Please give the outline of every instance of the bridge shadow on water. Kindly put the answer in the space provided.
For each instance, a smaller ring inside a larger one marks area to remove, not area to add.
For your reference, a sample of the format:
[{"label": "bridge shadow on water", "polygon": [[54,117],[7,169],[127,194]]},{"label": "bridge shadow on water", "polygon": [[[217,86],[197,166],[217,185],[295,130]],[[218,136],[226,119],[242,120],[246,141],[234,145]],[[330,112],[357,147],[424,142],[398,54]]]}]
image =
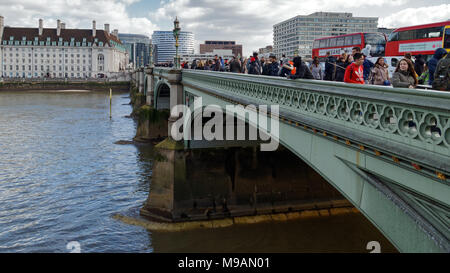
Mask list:
[{"label": "bridge shadow on water", "polygon": [[[221,198],[226,198],[228,211],[247,211],[252,209],[262,213],[285,213],[308,210],[319,211],[318,216],[282,221],[272,221],[248,224],[240,223],[218,228],[201,228],[178,231],[165,231],[147,230],[151,248],[155,252],[251,252],[289,252],[293,253],[326,252],[371,252],[365,248],[369,241],[378,241],[381,246],[381,252],[398,252],[395,248],[381,233],[375,226],[360,213],[335,189],[316,172],[294,154],[283,147],[273,152],[261,152],[252,147],[245,148],[211,149],[198,149],[187,153],[186,164],[188,186],[183,189],[189,191],[189,201],[194,200],[195,205],[182,211],[190,216],[201,210],[201,214],[208,210],[221,214],[224,205],[220,203]],[[145,162],[154,161],[157,154],[151,145],[138,145],[139,161]],[[148,173],[149,191],[152,191],[153,164],[141,164],[146,168],[143,172]],[[348,208],[347,213],[333,213],[333,208]],[[182,201],[177,204],[187,204]]]}]

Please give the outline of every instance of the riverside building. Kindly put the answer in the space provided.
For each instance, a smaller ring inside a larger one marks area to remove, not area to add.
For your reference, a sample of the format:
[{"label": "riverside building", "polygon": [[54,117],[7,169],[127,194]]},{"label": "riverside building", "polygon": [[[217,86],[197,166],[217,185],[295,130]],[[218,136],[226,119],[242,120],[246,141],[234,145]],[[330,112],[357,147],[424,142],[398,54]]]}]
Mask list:
[{"label": "riverside building", "polygon": [[295,52],[303,57],[312,57],[313,40],[318,38],[332,36],[361,32],[378,32],[378,17],[353,17],[352,13],[318,12],[308,15],[299,15],[274,25],[273,28],[274,53],[280,58],[284,53],[288,57],[293,57]]},{"label": "riverside building", "polygon": [[1,77],[40,78],[44,77],[51,78],[83,78],[110,77],[125,71],[128,63],[128,53],[118,37],[118,29],[110,33],[109,24],[105,24],[104,30],[96,30],[96,21],[93,21],[92,29],[66,29],[65,24],[58,20],[55,28],[43,28],[43,19],[39,19],[39,26],[35,28],[7,27],[4,23],[4,18],[0,16],[0,73]]},{"label": "riverside building", "polygon": [[[175,39],[172,31],[154,31],[152,37],[152,43],[157,50],[157,57],[155,60],[156,63],[174,63],[174,58],[176,54]],[[190,32],[181,31],[179,35],[179,42],[178,53],[181,57],[181,55],[194,54],[194,33]]]}]

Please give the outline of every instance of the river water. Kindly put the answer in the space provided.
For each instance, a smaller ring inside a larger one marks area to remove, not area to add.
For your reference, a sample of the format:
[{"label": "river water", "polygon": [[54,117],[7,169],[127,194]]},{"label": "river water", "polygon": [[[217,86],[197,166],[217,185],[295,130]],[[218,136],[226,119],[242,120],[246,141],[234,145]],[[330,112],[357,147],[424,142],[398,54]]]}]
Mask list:
[{"label": "river water", "polygon": [[127,93],[113,94],[112,119],[109,118],[109,94],[100,92],[66,92],[0,92],[0,252],[70,252],[67,245],[75,240],[79,245],[81,252],[368,252],[365,245],[370,241],[380,241],[382,252],[397,252],[394,248],[372,224],[361,215],[354,214],[281,222],[242,225],[210,230],[194,230],[174,233],[152,232],[138,226],[130,225],[111,218],[117,213],[132,217],[139,217],[139,210],[148,196],[151,174],[153,149],[151,145],[118,145],[113,143],[120,140],[133,140],[137,124],[132,119],[125,117],[132,111]]}]

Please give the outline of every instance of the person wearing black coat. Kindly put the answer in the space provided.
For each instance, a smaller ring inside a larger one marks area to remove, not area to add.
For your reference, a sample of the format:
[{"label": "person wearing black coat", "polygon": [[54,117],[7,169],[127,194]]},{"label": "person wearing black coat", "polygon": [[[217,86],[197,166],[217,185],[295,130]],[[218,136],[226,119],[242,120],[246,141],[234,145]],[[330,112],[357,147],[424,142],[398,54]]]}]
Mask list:
[{"label": "person wearing black coat", "polygon": [[197,67],[197,61],[198,60],[194,59],[191,65],[190,69],[196,69]]},{"label": "person wearing black coat", "polygon": [[307,66],[301,59],[302,58],[298,56],[293,59],[293,66],[295,67],[296,71],[296,72],[293,76],[292,74],[288,77],[291,79],[314,79],[314,78],[311,72]]},{"label": "person wearing black coat", "polygon": [[335,66],[336,60],[328,51],[325,67],[325,71],[324,80],[333,81],[335,77]]},{"label": "person wearing black coat", "polygon": [[424,66],[425,62],[422,55],[420,54],[415,57],[415,59],[414,68],[416,73],[420,76],[423,72],[424,70]]},{"label": "person wearing black coat", "polygon": [[276,59],[276,56],[273,54],[271,54],[268,61],[265,62],[263,67],[263,71],[262,75],[273,76],[278,76],[279,74],[279,64]]},{"label": "person wearing black coat", "polygon": [[350,63],[345,60],[343,56],[340,56],[336,64],[335,81],[338,81],[343,82],[344,80],[345,71],[347,67]]},{"label": "person wearing black coat", "polygon": [[235,73],[241,73],[241,69],[242,69],[240,60],[236,59],[238,58],[233,58],[231,62],[230,63],[230,72]]}]

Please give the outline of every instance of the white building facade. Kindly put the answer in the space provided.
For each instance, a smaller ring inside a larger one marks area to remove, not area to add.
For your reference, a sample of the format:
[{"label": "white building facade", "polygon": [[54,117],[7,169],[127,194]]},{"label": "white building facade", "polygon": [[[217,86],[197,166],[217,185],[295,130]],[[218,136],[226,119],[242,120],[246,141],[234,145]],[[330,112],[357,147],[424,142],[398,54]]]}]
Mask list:
[{"label": "white building facade", "polygon": [[[175,41],[172,31],[154,31],[152,37],[152,44],[156,45],[157,51],[157,59],[154,61],[157,63],[167,63],[174,62],[174,58],[176,54]],[[181,31],[179,34],[179,41],[178,54],[183,55],[194,54],[194,34],[191,32],[187,32]]]},{"label": "white building facade", "polygon": [[124,72],[128,63],[128,53],[118,38],[118,31],[109,32],[109,24],[105,24],[105,30],[97,30],[95,20],[91,29],[66,29],[65,24],[58,20],[56,28],[43,28],[43,20],[39,19],[39,28],[27,28],[5,27],[3,17],[0,17],[0,76],[4,78],[83,78],[110,77],[120,72]]},{"label": "white building facade", "polygon": [[289,19],[273,26],[274,53],[280,58],[284,53],[287,57],[293,57],[295,52],[304,57],[311,57],[314,39],[326,37],[361,32],[378,32],[378,17],[353,17],[352,13],[318,12],[308,15],[300,15]]}]

